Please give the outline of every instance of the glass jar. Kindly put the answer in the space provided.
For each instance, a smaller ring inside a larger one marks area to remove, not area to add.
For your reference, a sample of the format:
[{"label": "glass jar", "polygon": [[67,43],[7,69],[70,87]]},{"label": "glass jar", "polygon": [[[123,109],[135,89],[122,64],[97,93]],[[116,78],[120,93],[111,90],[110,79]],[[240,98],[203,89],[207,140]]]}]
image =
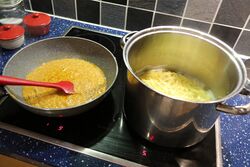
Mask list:
[{"label": "glass jar", "polygon": [[23,17],[24,17],[26,13],[25,12],[23,0],[0,0],[0,24],[21,24],[23,21]]}]

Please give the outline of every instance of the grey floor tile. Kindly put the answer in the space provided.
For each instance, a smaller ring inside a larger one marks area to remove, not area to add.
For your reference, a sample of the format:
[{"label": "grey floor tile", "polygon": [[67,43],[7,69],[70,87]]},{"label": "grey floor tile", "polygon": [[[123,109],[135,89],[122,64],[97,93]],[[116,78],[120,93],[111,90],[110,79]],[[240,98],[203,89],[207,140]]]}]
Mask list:
[{"label": "grey floor tile", "polygon": [[243,54],[249,56],[250,56],[250,31],[244,31],[241,36],[237,44],[236,45],[235,49],[236,51],[237,52],[241,54]]},{"label": "grey floor tile", "polygon": [[182,26],[185,27],[191,28],[202,31],[207,33],[209,29],[210,25],[211,24],[196,21],[185,19],[184,18]]},{"label": "grey floor tile", "polygon": [[75,19],[76,18],[75,13],[75,5],[74,0],[53,0],[54,4],[54,8],[56,16],[57,15],[62,16]]},{"label": "grey floor tile", "polygon": [[215,22],[224,24],[231,25],[239,27],[243,27],[244,24],[247,18],[250,13],[250,0],[224,0],[222,3],[217,15]]},{"label": "grey floor tile", "polygon": [[186,10],[185,17],[192,18],[205,21],[211,22],[215,14],[217,8],[219,4],[220,0],[189,0],[188,3],[187,9]]},{"label": "grey floor tile", "polygon": [[183,9],[184,10],[186,4],[186,0],[158,0],[157,9],[157,11],[165,13],[179,15],[180,17],[183,13]]},{"label": "grey floor tile", "polygon": [[102,3],[101,8],[101,21],[103,25],[119,28],[123,29],[124,28],[125,14],[125,7],[121,6],[114,5],[110,4]]}]

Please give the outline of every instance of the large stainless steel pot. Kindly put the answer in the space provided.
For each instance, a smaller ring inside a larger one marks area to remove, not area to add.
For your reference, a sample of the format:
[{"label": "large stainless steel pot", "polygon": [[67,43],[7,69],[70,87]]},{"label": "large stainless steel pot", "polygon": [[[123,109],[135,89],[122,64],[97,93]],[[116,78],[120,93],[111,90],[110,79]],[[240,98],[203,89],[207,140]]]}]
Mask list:
[{"label": "large stainless steel pot", "polygon": [[27,74],[37,67],[46,62],[57,59],[66,58],[74,58],[83,59],[93,63],[100,67],[103,71],[106,77],[107,81],[107,90],[103,94],[96,98],[86,103],[77,106],[60,109],[47,109],[35,107],[27,104],[23,98],[22,93],[22,87],[18,86],[6,86],[5,88],[8,94],[17,102],[23,107],[32,112],[40,115],[52,117],[60,116],[70,116],[78,114],[84,112],[97,105],[105,96],[110,90],[116,79],[118,72],[118,66],[115,58],[111,52],[107,49],[101,45],[93,41],[76,37],[59,37],[55,38],[52,38],[36,42],[22,49],[13,56],[7,63],[3,71],[3,75],[11,76],[21,78],[25,78]]},{"label": "large stainless steel pot", "polygon": [[[219,115],[218,110],[234,114],[245,114],[250,112],[249,105],[243,106],[228,106],[222,103],[237,94],[242,90],[246,82],[246,70],[242,61],[230,47],[223,42],[207,34],[192,29],[168,26],[150,28],[137,32],[131,33],[123,37],[122,43],[124,47],[123,58],[128,70],[127,77],[127,86],[125,106],[125,115],[129,125],[139,134],[144,138],[154,143],[165,146],[176,147],[187,147],[195,144],[202,140],[213,126]],[[186,101],[173,97],[168,96],[146,86],[140,79],[137,74],[141,69],[159,67],[166,67],[172,70],[184,72],[204,82],[213,92],[217,98],[213,101],[201,102],[196,102]]]}]

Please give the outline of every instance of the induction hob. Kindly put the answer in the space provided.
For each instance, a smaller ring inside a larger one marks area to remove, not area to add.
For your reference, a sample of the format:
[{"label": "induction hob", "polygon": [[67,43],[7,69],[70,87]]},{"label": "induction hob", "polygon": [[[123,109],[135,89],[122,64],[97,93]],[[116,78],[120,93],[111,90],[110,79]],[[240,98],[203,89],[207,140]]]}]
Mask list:
[{"label": "induction hob", "polygon": [[113,53],[117,60],[119,67],[119,73],[116,81],[111,91],[105,99],[96,107],[89,111],[77,116],[62,118],[51,118],[39,116],[29,112],[22,108],[9,97],[2,101],[0,108],[0,123],[2,122],[6,128],[9,124],[12,127],[16,127],[27,130],[34,136],[37,134],[57,140],[62,141],[61,143],[69,143],[80,147],[77,148],[87,148],[116,157],[148,166],[169,166],[173,167],[182,166],[207,166],[211,167],[216,166],[221,166],[221,155],[219,126],[219,122],[217,120],[215,127],[213,127],[207,137],[201,142],[193,147],[182,149],[177,149],[161,147],[150,143],[139,137],[127,125],[123,115],[123,105],[125,86],[126,68],[122,58],[122,50],[120,46],[120,37],[102,33],[77,27],[73,27],[64,35],[69,36],[75,36],[89,39],[97,42],[103,45]]}]

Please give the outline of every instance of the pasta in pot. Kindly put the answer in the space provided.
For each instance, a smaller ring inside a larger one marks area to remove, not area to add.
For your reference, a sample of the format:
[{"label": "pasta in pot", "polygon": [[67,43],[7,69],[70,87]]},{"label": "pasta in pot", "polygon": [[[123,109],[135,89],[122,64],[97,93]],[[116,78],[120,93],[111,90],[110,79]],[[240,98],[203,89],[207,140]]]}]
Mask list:
[{"label": "pasta in pot", "polygon": [[140,79],[148,86],[166,95],[184,100],[188,100],[192,101],[199,102],[209,101],[214,99],[214,96],[211,90],[207,89],[205,89],[205,84],[194,78],[189,76],[186,76],[182,74],[174,72],[162,70],[148,70],[140,75]]}]

